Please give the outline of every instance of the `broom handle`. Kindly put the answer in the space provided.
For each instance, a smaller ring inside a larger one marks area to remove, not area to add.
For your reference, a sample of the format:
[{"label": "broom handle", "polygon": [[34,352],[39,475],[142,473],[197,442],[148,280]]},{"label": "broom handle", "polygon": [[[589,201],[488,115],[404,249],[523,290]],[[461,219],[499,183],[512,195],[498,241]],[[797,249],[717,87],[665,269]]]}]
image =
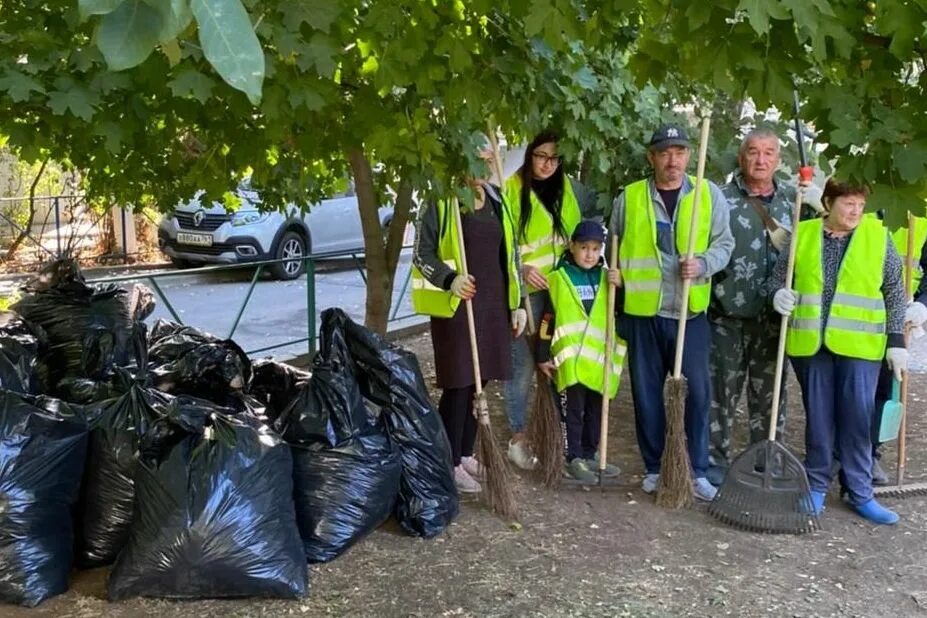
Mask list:
[{"label": "broom handle", "polygon": [[[481,374],[472,303],[471,299],[464,300],[469,334],[476,398],[479,403],[479,410],[476,419],[481,423],[488,423],[488,411],[484,409]],[[457,230],[459,250],[461,261],[461,275],[468,277],[467,261],[459,203],[456,196],[453,200],[452,209],[455,217]]]},{"label": "broom handle", "polygon": [[[503,189],[504,181],[501,154],[494,124],[492,119],[487,119],[487,135],[490,142],[493,153],[493,165],[494,171],[499,181],[500,193]],[[534,319],[530,304],[529,297],[526,295],[523,299],[523,303],[527,316],[527,335],[530,336],[534,334],[536,330]],[[503,209],[508,208],[503,198]]]},{"label": "broom handle", "polygon": [[[609,282],[607,302],[605,360],[603,364],[603,389],[601,411],[601,421],[599,452],[599,470],[602,474],[606,469],[606,462],[608,427],[609,394],[613,354],[612,350],[615,345],[615,315],[616,287]],[[607,268],[617,268],[618,240],[617,235],[613,235],[610,250]]]},{"label": "broom handle", "polygon": [[[906,369],[902,375],[900,394],[902,405],[902,414],[899,432],[897,453],[898,457],[897,466],[897,482],[899,486],[903,484],[906,461],[906,422],[908,387],[908,373]],[[910,303],[912,296],[911,286],[913,278],[915,233],[914,220],[909,210],[907,216],[907,244],[905,262],[904,283],[906,297]],[[905,348],[909,346],[911,329],[906,324],[904,328]]]},{"label": "broom handle", "polygon": [[[774,377],[772,401],[770,415],[770,422],[767,439],[771,442],[776,439],[781,393],[781,387],[784,371],[789,316],[783,314],[780,319],[780,328]],[[785,288],[791,289],[793,280],[797,248],[797,235],[800,219],[803,190],[799,184],[796,194],[796,198],[792,213],[792,230],[787,258],[787,266],[785,278]]]},{"label": "broom handle", "polygon": [[[695,235],[700,205],[701,186],[704,180],[704,171],[706,160],[710,121],[710,117],[706,116],[702,122],[701,128],[696,180],[691,218],[689,224],[689,233],[686,260],[694,258]],[[683,281],[680,312],[678,323],[673,374],[673,379],[680,379],[682,374],[682,368],[684,345],[688,314],[689,294],[692,280],[686,277]]]}]

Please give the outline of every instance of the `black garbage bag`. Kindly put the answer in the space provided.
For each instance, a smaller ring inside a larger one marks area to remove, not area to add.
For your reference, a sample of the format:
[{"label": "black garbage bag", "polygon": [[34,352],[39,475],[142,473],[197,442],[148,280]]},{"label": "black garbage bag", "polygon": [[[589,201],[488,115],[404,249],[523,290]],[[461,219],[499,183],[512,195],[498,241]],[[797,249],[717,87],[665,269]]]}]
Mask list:
[{"label": "black garbage bag", "polygon": [[87,415],[93,418],[89,439],[88,454],[79,503],[77,564],[85,569],[111,564],[127,541],[135,504],[135,480],[139,440],[163,414],[172,397],[149,387],[143,376],[136,378],[126,370],[118,369],[113,388],[122,395],[94,405]]},{"label": "black garbage bag", "polygon": [[416,356],[403,348],[387,342],[368,329],[355,323],[341,309],[330,309],[322,314],[322,323],[331,323],[333,328],[342,329],[355,366],[363,396],[382,407],[391,438],[399,449],[402,459],[402,481],[395,512],[400,525],[409,533],[427,538],[440,534],[459,513],[459,500],[453,478],[453,459],[443,423],[432,403]]},{"label": "black garbage bag", "polygon": [[[68,396],[77,393],[93,392],[79,380],[105,381],[109,378],[113,367],[126,365],[131,362],[133,319],[126,301],[126,291],[114,285],[88,285],[74,260],[58,260],[50,264],[34,279],[25,288],[30,293],[11,307],[28,322],[42,328],[47,336],[47,352],[41,360],[49,389],[52,393]],[[74,390],[71,380],[65,384],[66,389],[59,391],[59,383],[68,378],[77,379],[80,386]]]},{"label": "black garbage bag", "polygon": [[251,362],[243,350],[231,340],[223,340],[190,326],[184,326],[164,320],[158,320],[150,332],[148,353],[151,366],[151,377],[156,388],[172,394],[184,394],[208,399],[222,405],[227,405],[236,392],[248,391],[252,376]]},{"label": "black garbage bag", "polygon": [[38,365],[38,360],[45,352],[45,334],[40,328],[29,325],[19,315],[12,311],[1,311],[0,316],[0,388],[22,393],[38,394],[42,391],[42,387]]},{"label": "black garbage bag", "polygon": [[278,435],[249,414],[231,414],[211,402],[178,396],[167,407],[165,413],[141,439],[136,477],[136,509],[127,544],[119,555],[108,580],[108,598],[116,600],[134,596],[181,598],[275,597],[292,599],[307,594],[308,574],[293,507],[292,459],[290,449]]},{"label": "black garbage bag", "polygon": [[323,323],[320,352],[314,360],[311,380],[276,420],[275,427],[293,445],[295,496],[297,518],[308,561],[316,563],[332,560],[379,526],[390,517],[399,491],[400,466],[399,455],[391,442],[379,410],[366,404],[361,396],[344,341],[339,334]]},{"label": "black garbage bag", "polygon": [[275,419],[296,397],[301,389],[309,380],[311,373],[287,364],[267,359],[262,359],[253,362],[253,377],[250,388],[250,394],[264,404],[268,409],[268,414]]},{"label": "black garbage bag", "polygon": [[16,393],[0,390],[0,601],[31,606],[67,590],[73,552],[72,507],[77,499],[86,451],[88,426],[82,410],[57,399]]}]

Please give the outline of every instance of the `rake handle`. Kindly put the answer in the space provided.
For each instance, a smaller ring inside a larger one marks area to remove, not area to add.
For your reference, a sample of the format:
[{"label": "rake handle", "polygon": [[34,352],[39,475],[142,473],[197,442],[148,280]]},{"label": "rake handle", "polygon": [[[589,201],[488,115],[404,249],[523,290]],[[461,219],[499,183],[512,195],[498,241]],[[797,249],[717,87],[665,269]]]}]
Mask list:
[{"label": "rake handle", "polygon": [[[908,373],[906,369],[902,374],[900,399],[902,404],[902,413],[898,439],[897,485],[902,486],[906,464],[906,424],[908,389]],[[912,299],[911,286],[913,278],[915,233],[913,216],[907,211],[907,243],[905,261],[904,282],[906,298],[909,303]],[[911,330],[906,325],[904,329],[905,347],[909,347]]]},{"label": "rake handle", "polygon": [[[710,122],[710,117],[706,116],[702,121],[698,157],[696,181],[694,191],[693,205],[689,225],[689,233],[686,260],[694,258],[695,238],[695,230],[698,223],[698,217],[700,206],[701,187],[704,180],[704,172],[706,160]],[[681,379],[684,348],[684,342],[687,324],[689,297],[691,285],[691,279],[685,277],[680,298],[680,314],[678,322],[674,363],[672,378]]]},{"label": "rake handle", "polygon": [[[768,439],[771,443],[776,440],[777,428],[781,395],[781,388],[784,371],[785,357],[789,320],[791,316],[783,315],[780,320],[780,330],[778,342],[773,388],[773,394],[770,415],[770,424],[768,432]],[[795,202],[792,212],[792,230],[787,258],[787,266],[785,278],[785,288],[791,289],[793,281],[797,249],[797,236],[800,219],[803,191],[801,185],[798,185]]]},{"label": "rake handle", "polygon": [[[476,404],[474,408],[474,413],[479,423],[488,424],[488,412],[483,392],[473,308],[471,298],[464,301],[465,306],[470,344],[474,378],[475,384]],[[461,263],[460,269],[463,276],[469,277],[459,201],[454,197],[452,208],[455,217]]]},{"label": "rake handle", "polygon": [[[612,350],[615,345],[615,313],[616,287],[609,282],[608,287],[606,325],[606,331],[605,360],[603,364],[603,389],[601,409],[599,456],[599,481],[601,484],[606,468],[606,459],[608,435],[608,413],[610,400],[608,395],[610,387],[613,356]],[[615,267],[617,263],[618,247],[618,237],[613,234],[607,268]]]}]

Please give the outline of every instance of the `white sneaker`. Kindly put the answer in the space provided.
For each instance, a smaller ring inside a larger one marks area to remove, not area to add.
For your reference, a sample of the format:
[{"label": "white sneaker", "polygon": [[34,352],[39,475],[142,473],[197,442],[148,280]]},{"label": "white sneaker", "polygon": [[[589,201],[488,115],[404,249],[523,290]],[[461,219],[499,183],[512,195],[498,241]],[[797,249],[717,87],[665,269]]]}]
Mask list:
[{"label": "white sneaker", "polygon": [[460,493],[477,493],[481,492],[481,485],[469,475],[463,467],[462,465],[454,467],[454,479],[456,487]]},{"label": "white sneaker", "polygon": [[700,477],[693,480],[693,488],[696,499],[703,501],[710,502],[715,498],[718,490],[704,477]]},{"label": "white sneaker", "polygon": [[524,470],[534,470],[538,464],[537,458],[532,455],[526,445],[525,441],[515,442],[509,441],[507,455],[508,459],[516,466]]},{"label": "white sneaker", "polygon": [[468,475],[473,479],[480,481],[484,480],[485,476],[485,470],[483,465],[474,457],[470,456],[461,458],[461,466]]},{"label": "white sneaker", "polygon": [[659,474],[645,474],[641,484],[641,489],[647,494],[653,494],[657,489],[658,484],[660,476]]}]

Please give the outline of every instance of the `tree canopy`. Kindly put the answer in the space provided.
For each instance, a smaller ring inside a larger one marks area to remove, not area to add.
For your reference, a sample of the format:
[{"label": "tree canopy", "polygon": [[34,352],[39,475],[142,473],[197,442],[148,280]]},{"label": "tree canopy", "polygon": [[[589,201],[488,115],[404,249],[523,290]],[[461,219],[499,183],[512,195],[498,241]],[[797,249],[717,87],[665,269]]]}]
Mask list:
[{"label": "tree canopy", "polygon": [[568,163],[606,197],[644,172],[643,142],[657,123],[687,105],[692,118],[713,109],[713,173],[730,171],[744,101],[782,110],[779,126],[790,117],[793,85],[801,94],[804,120],[814,127],[837,174],[873,185],[872,207],[885,207],[896,221],[906,209],[923,212],[927,150],[924,35],[927,0],[865,2],[842,0],[305,0],[87,0],[47,3],[36,0],[5,0],[0,19],[0,138],[27,163],[50,158],[81,170],[88,194],[125,203],[155,202],[164,210],[201,189],[235,207],[232,189],[248,174],[269,208],[292,202],[309,205],[353,175],[357,180],[369,257],[383,257],[390,285],[400,236],[384,243],[371,213],[390,187],[404,224],[414,190],[423,196],[448,194],[463,175],[481,169],[473,151],[490,118],[511,141],[522,141],[543,128],[559,129]]}]

